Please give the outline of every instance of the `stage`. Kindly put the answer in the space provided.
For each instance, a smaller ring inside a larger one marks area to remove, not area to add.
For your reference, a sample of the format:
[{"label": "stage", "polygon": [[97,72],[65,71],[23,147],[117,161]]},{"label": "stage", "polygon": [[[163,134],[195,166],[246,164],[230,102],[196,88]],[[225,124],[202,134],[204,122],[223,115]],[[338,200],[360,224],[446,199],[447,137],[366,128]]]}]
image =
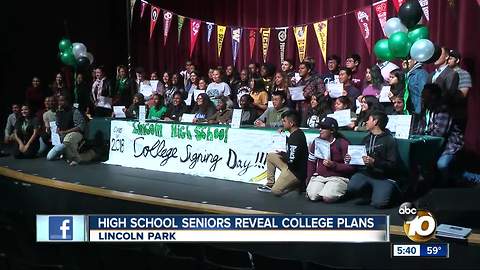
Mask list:
[{"label": "stage", "polygon": [[[350,201],[333,204],[326,204],[322,202],[309,202],[302,193],[292,192],[279,198],[267,193],[257,192],[255,184],[204,177],[139,169],[96,163],[71,167],[63,161],[48,162],[44,159],[16,160],[11,157],[0,158],[1,188],[8,193],[2,196],[3,207],[27,208],[33,214],[95,214],[202,213],[225,214],[315,214],[322,215],[345,214],[381,214],[390,215],[390,225],[391,243],[412,243],[403,233],[397,207],[381,210],[366,206],[359,206]],[[414,265],[423,268],[433,267],[432,260],[390,259],[390,243],[346,244],[324,243],[288,243],[288,248],[283,244],[270,244],[254,243],[236,244],[220,243],[215,245],[283,258],[293,258],[340,267],[351,267],[360,265],[367,267],[391,266],[400,268]],[[442,261],[442,266],[463,267],[480,264],[480,236],[473,233],[465,243],[451,243],[451,259]],[[453,221],[447,216],[436,215],[437,222]],[[345,255],[331,256],[337,252]],[[461,223],[448,223],[462,226]],[[475,233],[480,228],[474,228]]]}]

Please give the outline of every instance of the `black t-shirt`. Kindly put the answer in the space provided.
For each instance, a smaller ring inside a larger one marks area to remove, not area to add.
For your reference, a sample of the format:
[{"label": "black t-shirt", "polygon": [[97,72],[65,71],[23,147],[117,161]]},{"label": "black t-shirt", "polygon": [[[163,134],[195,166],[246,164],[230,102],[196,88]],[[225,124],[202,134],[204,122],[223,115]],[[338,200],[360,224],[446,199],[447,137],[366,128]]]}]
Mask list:
[{"label": "black t-shirt", "polygon": [[288,137],[286,141],[287,145],[286,154],[286,159],[288,166],[289,170],[303,183],[305,182],[306,176],[308,156],[308,149],[305,134],[301,129],[297,129]]},{"label": "black t-shirt", "polygon": [[[24,144],[28,143],[34,132],[34,130],[40,128],[40,123],[36,117],[25,119],[27,118],[21,117],[16,121],[15,128],[15,129],[19,138],[23,143]],[[37,140],[32,143],[35,144],[39,141]]]}]

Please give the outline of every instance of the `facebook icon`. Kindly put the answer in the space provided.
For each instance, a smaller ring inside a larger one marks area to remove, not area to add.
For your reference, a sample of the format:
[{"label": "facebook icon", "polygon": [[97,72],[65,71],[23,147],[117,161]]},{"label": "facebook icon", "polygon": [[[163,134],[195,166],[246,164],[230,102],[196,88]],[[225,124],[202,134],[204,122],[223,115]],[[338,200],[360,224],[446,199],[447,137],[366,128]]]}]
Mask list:
[{"label": "facebook icon", "polygon": [[73,238],[73,217],[71,216],[49,216],[49,240],[72,240]]}]

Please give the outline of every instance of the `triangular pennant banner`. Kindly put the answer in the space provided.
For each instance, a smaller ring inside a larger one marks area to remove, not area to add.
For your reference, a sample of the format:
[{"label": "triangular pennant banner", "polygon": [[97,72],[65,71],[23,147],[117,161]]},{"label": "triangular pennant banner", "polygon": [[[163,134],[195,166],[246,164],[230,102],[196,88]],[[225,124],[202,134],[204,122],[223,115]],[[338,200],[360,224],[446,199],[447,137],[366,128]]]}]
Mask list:
[{"label": "triangular pennant banner", "polygon": [[152,5],[151,8],[151,14],[150,31],[150,39],[151,39],[153,31],[155,27],[158,17],[160,10],[161,9],[157,7]]},{"label": "triangular pennant banner", "polygon": [[267,55],[269,46],[270,34],[270,28],[261,28],[260,31],[262,38],[262,47],[263,57],[263,61],[266,62]]},{"label": "triangular pennant banner", "polygon": [[223,26],[217,25],[217,54],[218,58],[220,58],[222,47],[225,35],[226,30],[226,26]]},{"label": "triangular pennant banner", "polygon": [[184,23],[185,17],[180,15],[176,15],[178,16],[178,44],[180,44],[181,35],[181,31]]},{"label": "triangular pennant banner", "polygon": [[[427,19],[428,22],[429,20],[429,1],[427,0],[418,0],[420,5],[421,6],[426,19]],[[479,5],[480,3],[480,1],[478,0],[476,1],[479,1]]]},{"label": "triangular pennant banner", "polygon": [[307,33],[307,29],[308,31],[307,25],[303,26],[294,27],[294,33],[297,45],[300,62],[303,62],[304,59],[306,54],[306,49]]},{"label": "triangular pennant banner", "polygon": [[241,37],[243,30],[242,28],[233,28],[231,29],[232,35],[232,48],[233,60],[233,64],[235,67],[236,60],[237,58],[240,45]]},{"label": "triangular pennant banner", "polygon": [[206,22],[207,26],[208,33],[207,34],[207,42],[210,43],[211,35],[213,31],[214,24],[210,22]]},{"label": "triangular pennant banner", "polygon": [[287,34],[288,27],[283,27],[279,28],[276,28],[277,32],[277,36],[279,43],[280,59],[280,63],[284,63],[283,62],[285,58],[285,50],[286,46]]},{"label": "triangular pennant banner", "polygon": [[190,35],[190,59],[192,56],[193,50],[195,46],[198,36],[200,30],[201,22],[200,20],[194,19],[190,19],[190,30],[191,28]]},{"label": "triangular pennant banner", "polygon": [[400,7],[401,7],[401,5],[407,0],[393,0],[393,2],[396,12],[398,12]]},{"label": "triangular pennant banner", "polygon": [[367,6],[355,11],[355,15],[361,32],[369,53],[371,53],[371,6]]},{"label": "triangular pennant banner", "polygon": [[257,30],[255,29],[251,29],[249,32],[249,45],[250,55],[250,59],[253,59],[253,54],[256,38],[256,34]]},{"label": "triangular pennant banner", "polygon": [[141,4],[141,10],[140,17],[142,20],[143,17],[146,5],[145,1],[144,3],[143,1]]},{"label": "triangular pennant banner", "polygon": [[383,32],[386,37],[385,30],[385,26],[387,19],[387,0],[383,0],[373,4],[373,6],[375,10],[381,26]]},{"label": "triangular pennant banner", "polygon": [[321,50],[324,62],[324,63],[328,63],[326,62],[327,48],[328,28],[328,20],[325,20],[320,22],[314,23],[314,27],[317,38],[318,43]]},{"label": "triangular pennant banner", "polygon": [[164,32],[164,45],[165,45],[167,40],[169,31],[171,24],[171,22],[173,15],[171,12],[167,11],[164,10],[163,13]]}]

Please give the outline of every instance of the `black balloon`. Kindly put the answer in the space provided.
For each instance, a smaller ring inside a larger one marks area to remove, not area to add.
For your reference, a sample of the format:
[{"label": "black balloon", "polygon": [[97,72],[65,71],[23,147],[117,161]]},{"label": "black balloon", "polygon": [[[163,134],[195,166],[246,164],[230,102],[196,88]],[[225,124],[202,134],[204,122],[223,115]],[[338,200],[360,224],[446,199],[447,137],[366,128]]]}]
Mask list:
[{"label": "black balloon", "polygon": [[86,57],[81,57],[77,59],[77,64],[78,68],[84,69],[89,67],[90,63],[89,59]]},{"label": "black balloon", "polygon": [[400,8],[399,11],[398,16],[403,24],[409,29],[415,26],[420,20],[422,16],[423,12],[418,0],[409,0],[403,4]]},{"label": "black balloon", "polygon": [[440,47],[436,45],[435,44],[435,49],[434,53],[431,58],[424,62],[422,63],[429,64],[433,63],[439,59],[442,53],[442,51],[441,47]]}]

